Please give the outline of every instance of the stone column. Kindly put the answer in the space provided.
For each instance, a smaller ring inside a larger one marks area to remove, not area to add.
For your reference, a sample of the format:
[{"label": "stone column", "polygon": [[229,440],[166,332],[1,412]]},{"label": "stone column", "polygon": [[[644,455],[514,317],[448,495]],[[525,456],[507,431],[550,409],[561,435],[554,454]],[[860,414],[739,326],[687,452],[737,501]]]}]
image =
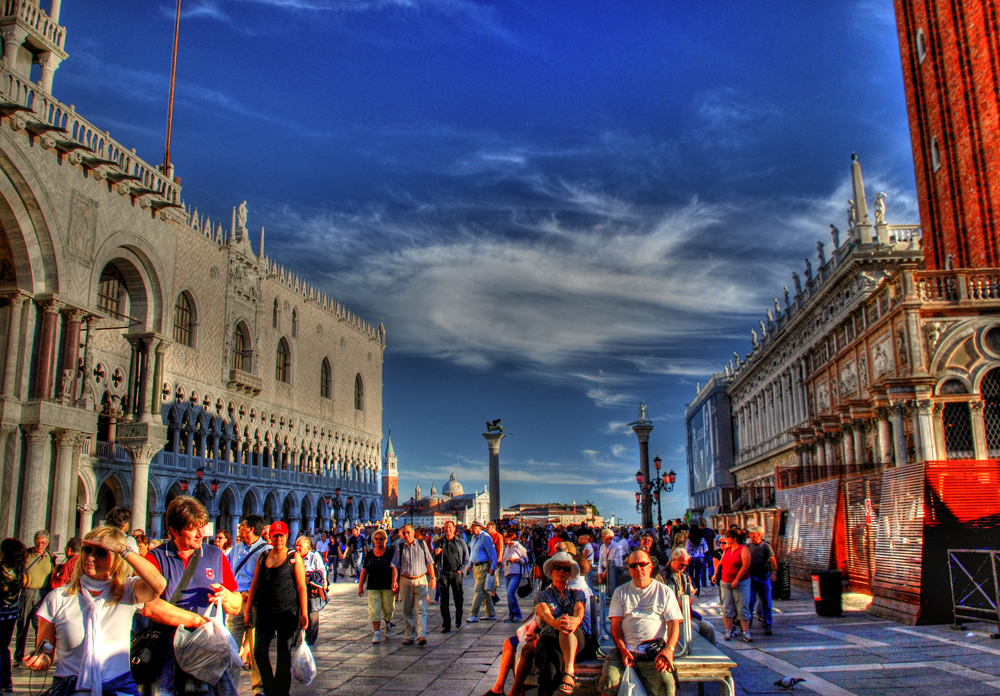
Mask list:
[{"label": "stone column", "polygon": [[95,404],[90,398],[90,389],[93,378],[94,346],[94,332],[97,318],[93,316],[87,316],[85,320],[87,333],[84,351],[84,358],[82,382],[80,389],[81,396],[79,401],[88,410],[94,408]]},{"label": "stone column", "polygon": [[49,499],[49,484],[51,468],[51,454],[52,428],[45,426],[34,426],[27,434],[27,448],[24,484],[21,498],[22,506],[20,532],[21,539],[27,545],[33,545],[33,533],[46,527],[47,503]]},{"label": "stone column", "polygon": [[93,529],[93,516],[99,507],[93,503],[78,505],[77,510],[80,516],[79,520],[80,534],[81,538]]},{"label": "stone column", "polygon": [[154,354],[154,362],[151,392],[150,411],[153,420],[157,422],[161,420],[160,416],[161,410],[164,354],[166,350],[166,343],[162,340],[158,340]]},{"label": "stone column", "polygon": [[35,389],[35,398],[45,400],[49,399],[52,385],[52,370],[55,352],[55,343],[56,325],[62,304],[56,301],[50,301],[45,307],[43,312],[39,348]]},{"label": "stone column", "polygon": [[41,70],[40,71],[39,87],[47,94],[51,94],[53,82],[54,73],[61,63],[61,58],[53,52],[44,52],[38,55],[38,59]]},{"label": "stone column", "polygon": [[826,474],[828,477],[837,475],[836,468],[835,447],[834,434],[829,432],[824,441],[826,469]]},{"label": "stone column", "polygon": [[944,431],[943,417],[944,403],[938,402],[934,402],[932,409],[933,424],[936,449],[941,459],[948,459],[947,443]]},{"label": "stone column", "polygon": [[934,434],[933,409],[933,402],[928,399],[921,399],[917,401],[915,414],[916,438],[919,443],[919,461],[936,461],[939,457],[937,451]]},{"label": "stone column", "polygon": [[855,473],[854,446],[853,433],[853,425],[845,423],[842,427],[843,431],[843,436],[841,441],[844,465],[846,475],[850,476]]},{"label": "stone column", "polygon": [[7,398],[13,398],[17,379],[18,366],[20,354],[20,334],[25,296],[19,293],[10,298],[8,332],[6,346],[6,356],[2,387],[2,397]]},{"label": "stone column", "polygon": [[892,407],[892,425],[894,440],[894,463],[896,467],[904,466],[907,462],[907,457],[905,437],[903,412],[905,407],[905,403],[895,403]]},{"label": "stone column", "polygon": [[8,69],[13,71],[17,61],[18,50],[24,42],[28,35],[27,29],[21,29],[14,25],[4,29],[2,36],[4,47],[4,52],[3,61],[7,65]]},{"label": "stone column", "polygon": [[149,472],[149,468],[151,460],[155,454],[154,446],[150,443],[140,445],[132,445],[125,447],[132,461],[131,519],[133,527],[147,528],[147,503]]},{"label": "stone column", "polygon": [[61,5],[61,0],[51,0],[49,12],[49,17],[52,23],[58,25],[59,21]]},{"label": "stone column", "polygon": [[826,448],[824,440],[821,439],[816,441],[816,457],[814,469],[814,480],[818,480],[824,478],[826,474]]},{"label": "stone column", "polygon": [[[136,410],[137,389],[138,385],[139,365],[140,355],[138,345],[129,340],[131,355],[129,372],[127,386],[127,409],[123,409],[124,420],[131,421]],[[190,450],[186,453],[190,454]]]},{"label": "stone column", "polygon": [[150,510],[150,528],[148,531],[152,531],[152,535],[148,538],[162,538],[162,524],[163,516],[165,513],[165,508],[161,507],[156,507]]},{"label": "stone column", "polygon": [[150,409],[150,380],[151,374],[149,361],[152,339],[140,339],[137,347],[138,351],[137,356],[139,360],[137,376],[136,395],[136,421],[148,423],[154,422]]},{"label": "stone column", "polygon": [[988,451],[986,439],[983,412],[984,406],[984,402],[980,400],[978,401],[971,401],[969,404],[973,435],[974,451],[974,458],[978,460],[983,460],[988,459]]},{"label": "stone column", "polygon": [[56,455],[54,485],[52,493],[52,513],[50,525],[51,545],[54,552],[60,553],[64,550],[66,542],[74,534],[71,516],[72,505],[75,501],[72,494],[73,474],[73,457],[79,434],[73,431],[63,431],[56,435]]},{"label": "stone column", "polygon": [[891,435],[891,429],[889,421],[889,408],[880,408],[876,410],[877,426],[877,436],[879,452],[879,463],[885,466],[891,466],[893,462]]},{"label": "stone column", "polygon": [[857,422],[853,430],[854,456],[855,465],[860,471],[866,462],[867,456],[866,457],[865,438],[864,431],[865,427],[863,423]]},{"label": "stone column", "polygon": [[288,516],[289,530],[289,543],[293,549],[295,541],[297,539],[299,532],[301,518],[300,514],[293,514]]},{"label": "stone column", "polygon": [[499,457],[500,443],[504,436],[504,432],[490,432],[482,434],[488,441],[489,457],[489,486],[490,520],[497,520],[501,519],[500,494]]},{"label": "stone column", "polygon": [[79,348],[81,321],[84,313],[79,310],[72,310],[68,315],[67,325],[65,337],[63,367],[59,392],[59,400],[66,405],[72,404],[74,400],[74,386],[76,382],[79,354]]}]

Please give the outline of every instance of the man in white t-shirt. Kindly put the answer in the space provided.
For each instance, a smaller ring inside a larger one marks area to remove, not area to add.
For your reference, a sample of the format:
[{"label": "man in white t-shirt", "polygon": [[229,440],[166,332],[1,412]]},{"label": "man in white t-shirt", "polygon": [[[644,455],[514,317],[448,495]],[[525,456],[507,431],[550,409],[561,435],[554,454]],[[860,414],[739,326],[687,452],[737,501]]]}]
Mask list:
[{"label": "man in white t-shirt", "polygon": [[680,629],[683,616],[674,591],[662,583],[652,581],[653,566],[647,552],[639,550],[628,555],[627,564],[632,581],[618,587],[614,593],[608,615],[611,621],[611,632],[615,646],[608,653],[598,687],[602,693],[616,696],[626,666],[635,666],[649,696],[673,696],[675,689],[673,656],[680,636]]}]

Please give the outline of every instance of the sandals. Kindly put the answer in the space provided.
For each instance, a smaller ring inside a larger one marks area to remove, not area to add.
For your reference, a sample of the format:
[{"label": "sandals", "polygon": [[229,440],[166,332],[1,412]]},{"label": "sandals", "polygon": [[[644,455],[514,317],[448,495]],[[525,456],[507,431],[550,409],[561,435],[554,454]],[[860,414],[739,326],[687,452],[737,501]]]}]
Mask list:
[{"label": "sandals", "polygon": [[[575,674],[565,673],[563,676],[563,680],[557,690],[557,693],[566,694],[568,695],[573,693],[576,683]],[[565,682],[566,678],[570,678],[571,682]]]}]

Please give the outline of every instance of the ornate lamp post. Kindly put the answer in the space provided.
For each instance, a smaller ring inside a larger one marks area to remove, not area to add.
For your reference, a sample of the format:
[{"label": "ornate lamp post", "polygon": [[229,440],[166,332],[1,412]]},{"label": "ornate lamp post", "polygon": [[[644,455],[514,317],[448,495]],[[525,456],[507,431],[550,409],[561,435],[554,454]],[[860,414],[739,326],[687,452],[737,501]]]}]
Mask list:
[{"label": "ornate lamp post", "polygon": [[636,472],[636,477],[641,493],[636,492],[637,510],[639,510],[641,497],[648,502],[648,497],[652,494],[655,499],[657,506],[658,535],[661,551],[663,550],[663,529],[662,525],[661,492],[670,493],[673,489],[676,479],[676,474],[673,470],[663,473],[661,478],[660,472],[662,461],[658,456],[653,461],[656,473],[651,482],[647,483],[641,470]]}]

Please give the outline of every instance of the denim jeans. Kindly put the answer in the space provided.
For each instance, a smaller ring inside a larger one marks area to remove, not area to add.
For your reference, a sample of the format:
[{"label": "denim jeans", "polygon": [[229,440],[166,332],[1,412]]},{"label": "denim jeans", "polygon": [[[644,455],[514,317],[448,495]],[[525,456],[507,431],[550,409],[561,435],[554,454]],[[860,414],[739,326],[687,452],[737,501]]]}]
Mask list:
[{"label": "denim jeans", "polygon": [[705,557],[690,557],[689,564],[687,571],[692,581],[693,588],[697,591],[705,584],[704,575],[704,567]]},{"label": "denim jeans", "polygon": [[751,605],[756,605],[756,609],[753,613],[760,616],[764,629],[770,630],[772,626],[772,614],[771,575],[769,574],[762,577],[751,577]]},{"label": "denim jeans", "polygon": [[517,590],[521,575],[519,574],[505,576],[507,594],[508,610],[510,617],[516,621],[522,621],[522,616],[518,601]]},{"label": "denim jeans", "polygon": [[7,691],[13,691],[12,682],[11,655],[9,647],[11,640],[17,621],[17,616],[13,615],[0,620],[0,689]]}]

